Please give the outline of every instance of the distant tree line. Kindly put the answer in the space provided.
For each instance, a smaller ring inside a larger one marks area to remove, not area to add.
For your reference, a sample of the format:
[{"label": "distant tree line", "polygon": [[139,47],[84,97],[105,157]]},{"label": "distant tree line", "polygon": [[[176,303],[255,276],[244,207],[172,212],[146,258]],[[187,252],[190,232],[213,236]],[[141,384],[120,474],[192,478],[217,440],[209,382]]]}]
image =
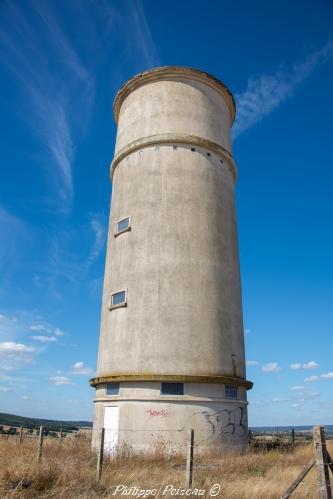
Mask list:
[{"label": "distant tree line", "polygon": [[[44,427],[43,428],[43,435],[45,436],[58,437],[58,432],[60,432],[62,428]],[[0,425],[0,434],[13,435],[17,435],[19,432],[19,428],[15,427],[9,427],[8,429],[4,429],[4,426]],[[36,429],[36,434],[39,435],[40,428],[35,426],[30,427],[26,426],[28,427],[24,427],[27,433],[32,434]],[[67,433],[73,433],[74,431],[78,431],[78,427],[73,427],[71,428],[63,428],[62,430],[64,435]]]}]

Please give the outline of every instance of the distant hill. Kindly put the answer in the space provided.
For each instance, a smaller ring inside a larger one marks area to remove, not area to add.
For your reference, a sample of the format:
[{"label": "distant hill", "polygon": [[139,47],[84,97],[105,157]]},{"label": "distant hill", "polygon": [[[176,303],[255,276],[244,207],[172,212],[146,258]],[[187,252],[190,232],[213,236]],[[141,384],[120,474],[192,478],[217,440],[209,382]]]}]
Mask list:
[{"label": "distant hill", "polygon": [[88,421],[63,421],[43,419],[25,417],[21,416],[4,413],[0,413],[0,425],[6,425],[16,427],[22,426],[26,428],[37,429],[42,425],[46,427],[51,430],[56,431],[60,429],[61,427],[65,430],[77,430],[81,427],[92,427],[92,422]]},{"label": "distant hill", "polygon": [[[287,432],[292,430],[293,429],[297,432],[307,432],[312,430],[313,426],[307,425],[303,425],[305,426],[278,426],[256,427],[250,427],[251,430],[257,432],[267,433],[276,432]],[[323,425],[327,434],[328,432],[329,434],[333,433],[333,425]]]}]

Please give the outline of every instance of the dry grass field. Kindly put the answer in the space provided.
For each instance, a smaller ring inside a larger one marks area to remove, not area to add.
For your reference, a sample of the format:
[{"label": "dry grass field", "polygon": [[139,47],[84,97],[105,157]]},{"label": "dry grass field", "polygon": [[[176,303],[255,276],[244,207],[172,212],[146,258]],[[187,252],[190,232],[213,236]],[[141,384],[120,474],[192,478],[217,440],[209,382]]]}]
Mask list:
[{"label": "dry grass field", "polygon": [[[101,481],[96,481],[96,457],[90,450],[90,439],[84,436],[68,437],[61,443],[57,439],[49,438],[44,439],[43,456],[40,464],[36,464],[36,438],[26,438],[20,446],[18,437],[1,437],[0,442],[0,498],[18,497],[27,498],[61,498],[68,499],[106,497],[142,497],[134,489],[116,493],[116,485],[123,485],[145,489],[155,489],[153,497],[184,497],[175,490],[184,486],[185,479],[184,460],[178,456],[164,458],[159,452],[149,457],[136,456],[118,457],[111,461],[106,460]],[[226,499],[277,499],[297,476],[304,466],[313,456],[312,443],[289,451],[272,451],[251,452],[246,455],[230,455],[223,457],[206,456],[194,461],[196,465],[201,464],[201,469],[194,468],[193,489],[205,490],[204,497],[209,497],[209,491],[214,484],[220,484],[221,489],[217,496]],[[293,495],[292,498],[314,498],[318,497],[315,487],[316,474],[313,468]],[[170,489],[163,495],[166,485],[174,485],[173,493]],[[333,455],[333,441],[328,443],[328,449]],[[213,468],[202,469],[208,464],[214,464]]]}]

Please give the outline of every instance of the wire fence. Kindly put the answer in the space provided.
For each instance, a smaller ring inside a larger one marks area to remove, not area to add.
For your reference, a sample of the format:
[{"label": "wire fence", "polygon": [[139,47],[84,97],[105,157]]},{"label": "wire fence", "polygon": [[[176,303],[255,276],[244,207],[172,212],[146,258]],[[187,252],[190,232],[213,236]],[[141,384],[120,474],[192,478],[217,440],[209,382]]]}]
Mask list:
[{"label": "wire fence", "polygon": [[[125,450],[117,445],[118,433],[126,433],[130,431],[168,435],[173,435],[177,433],[183,441],[161,450],[167,453],[171,451],[183,456],[183,463],[177,465],[179,469],[184,469],[184,483],[186,489],[191,489],[195,472],[199,469],[203,470],[221,466],[215,462],[204,462],[200,457],[200,452],[203,448],[203,443],[207,443],[207,439],[202,438],[203,431],[198,431],[182,429],[160,429],[156,432],[150,429],[138,430],[118,429],[115,441],[110,440],[109,429],[102,428],[96,442],[96,478],[98,482],[102,478],[104,461],[108,460],[108,465],[112,467],[112,460]],[[280,432],[272,432],[268,435],[263,432],[250,432],[250,448],[254,443],[263,442],[266,438],[266,442],[281,442],[285,441],[294,446],[306,443],[312,438],[314,453],[313,457],[301,471],[299,475],[283,494],[280,499],[288,499],[312,468],[316,470],[316,485],[321,499],[332,499],[329,471],[333,472],[333,464],[332,459],[327,450],[324,429],[319,426],[315,426],[312,432],[306,431],[297,432],[293,430]],[[47,431],[42,425],[37,432],[32,433],[22,427],[1,436],[2,438],[9,439],[18,444],[22,444],[26,438],[32,443],[32,436],[37,444],[30,447],[29,466],[34,462],[39,466],[43,459],[43,452],[45,439],[54,440],[51,436],[46,436]],[[207,450],[218,452],[235,451],[234,444],[222,443],[213,445],[207,445]],[[64,432],[61,428],[57,435],[60,448],[64,438],[69,439],[74,442],[76,438],[83,436],[84,432],[69,433],[66,437]],[[205,454],[205,459],[209,459],[209,454]]]}]

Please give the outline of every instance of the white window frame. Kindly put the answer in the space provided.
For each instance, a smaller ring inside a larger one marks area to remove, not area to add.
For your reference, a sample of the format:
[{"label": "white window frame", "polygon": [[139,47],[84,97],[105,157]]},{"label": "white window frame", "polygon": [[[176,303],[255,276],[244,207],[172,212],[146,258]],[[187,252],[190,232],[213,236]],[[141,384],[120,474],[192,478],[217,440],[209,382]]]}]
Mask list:
[{"label": "white window frame", "polygon": [[[110,293],[109,305],[109,309],[111,310],[122,307],[126,307],[127,305],[127,289],[121,289]],[[112,301],[112,297],[117,294],[123,292],[125,293],[125,301],[118,304],[113,304]]]},{"label": "white window frame", "polygon": [[[131,216],[126,216],[116,221],[115,228],[114,237],[116,237],[121,234],[123,233],[131,230]],[[118,224],[127,219],[128,219],[128,226],[124,229],[118,231]]]}]

